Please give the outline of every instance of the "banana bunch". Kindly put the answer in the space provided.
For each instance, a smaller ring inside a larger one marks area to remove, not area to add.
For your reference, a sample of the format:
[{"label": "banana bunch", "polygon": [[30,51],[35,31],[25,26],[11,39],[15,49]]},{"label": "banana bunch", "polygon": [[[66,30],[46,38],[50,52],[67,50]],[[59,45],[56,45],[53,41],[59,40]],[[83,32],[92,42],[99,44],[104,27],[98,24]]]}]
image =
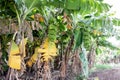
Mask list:
[{"label": "banana bunch", "polygon": [[50,26],[49,24],[48,31],[48,38],[51,42],[55,42],[56,40],[57,28],[58,27],[52,24]]},{"label": "banana bunch", "polygon": [[83,32],[83,36],[84,48],[85,46],[86,50],[89,50],[91,46],[91,37],[93,37],[89,34],[91,33],[86,30],[84,30]]}]

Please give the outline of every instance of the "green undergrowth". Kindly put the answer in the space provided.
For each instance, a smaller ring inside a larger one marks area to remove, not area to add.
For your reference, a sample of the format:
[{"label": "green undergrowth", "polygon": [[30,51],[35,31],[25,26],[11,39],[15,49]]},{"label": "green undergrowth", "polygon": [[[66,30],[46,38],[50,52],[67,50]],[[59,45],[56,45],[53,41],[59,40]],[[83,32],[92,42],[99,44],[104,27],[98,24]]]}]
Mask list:
[{"label": "green undergrowth", "polygon": [[116,64],[112,63],[110,64],[97,64],[92,68],[90,69],[90,73],[96,71],[103,70],[116,68],[120,67],[120,64]]}]

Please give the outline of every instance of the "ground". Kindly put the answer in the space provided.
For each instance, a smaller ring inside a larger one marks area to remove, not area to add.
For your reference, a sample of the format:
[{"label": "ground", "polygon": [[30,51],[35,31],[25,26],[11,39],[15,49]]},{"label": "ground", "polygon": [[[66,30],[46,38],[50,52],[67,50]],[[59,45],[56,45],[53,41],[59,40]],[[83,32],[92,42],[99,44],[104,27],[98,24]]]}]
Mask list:
[{"label": "ground", "polygon": [[[120,67],[118,68],[109,69],[103,70],[99,70],[91,73],[90,78],[89,80],[116,80],[120,80]],[[98,79],[97,78],[98,76]],[[97,79],[94,79],[95,78]]]}]

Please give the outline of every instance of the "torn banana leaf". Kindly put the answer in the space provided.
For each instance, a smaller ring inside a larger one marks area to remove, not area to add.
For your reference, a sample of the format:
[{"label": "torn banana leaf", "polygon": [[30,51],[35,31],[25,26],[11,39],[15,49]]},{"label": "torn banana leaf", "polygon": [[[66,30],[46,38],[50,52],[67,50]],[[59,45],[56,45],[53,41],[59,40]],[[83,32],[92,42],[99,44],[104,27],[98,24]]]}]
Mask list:
[{"label": "torn banana leaf", "polygon": [[34,63],[37,61],[39,54],[41,54],[40,59],[40,61],[46,61],[46,62],[53,59],[53,57],[57,56],[57,50],[56,46],[54,42],[49,42],[48,38],[47,37],[44,41],[44,43],[40,46],[42,47],[39,47],[35,48],[35,52],[32,56],[27,62],[27,64],[30,68],[33,64]]},{"label": "torn banana leaf", "polygon": [[34,54],[32,56],[27,62],[26,64],[30,67],[34,64],[32,63],[35,63],[37,61],[38,57],[39,53],[38,55],[38,50],[42,51],[41,50],[38,46],[37,48],[36,46]]},{"label": "torn banana leaf", "polygon": [[21,56],[9,56],[8,64],[11,68],[20,70],[21,68]]},{"label": "torn banana leaf", "polygon": [[11,47],[9,55],[8,64],[11,68],[16,69],[20,69],[21,67],[21,58],[19,49],[17,45],[17,43],[16,45],[14,41],[12,41]]}]

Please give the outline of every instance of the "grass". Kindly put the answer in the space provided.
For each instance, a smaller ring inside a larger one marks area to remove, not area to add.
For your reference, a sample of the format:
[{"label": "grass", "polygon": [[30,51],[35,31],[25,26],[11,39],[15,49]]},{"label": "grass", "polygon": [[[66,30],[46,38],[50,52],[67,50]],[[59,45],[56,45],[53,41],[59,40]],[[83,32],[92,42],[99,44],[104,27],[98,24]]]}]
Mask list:
[{"label": "grass", "polygon": [[120,64],[97,64],[89,71],[92,72],[93,72],[97,70],[97,71],[101,70],[110,69],[120,66]]}]

